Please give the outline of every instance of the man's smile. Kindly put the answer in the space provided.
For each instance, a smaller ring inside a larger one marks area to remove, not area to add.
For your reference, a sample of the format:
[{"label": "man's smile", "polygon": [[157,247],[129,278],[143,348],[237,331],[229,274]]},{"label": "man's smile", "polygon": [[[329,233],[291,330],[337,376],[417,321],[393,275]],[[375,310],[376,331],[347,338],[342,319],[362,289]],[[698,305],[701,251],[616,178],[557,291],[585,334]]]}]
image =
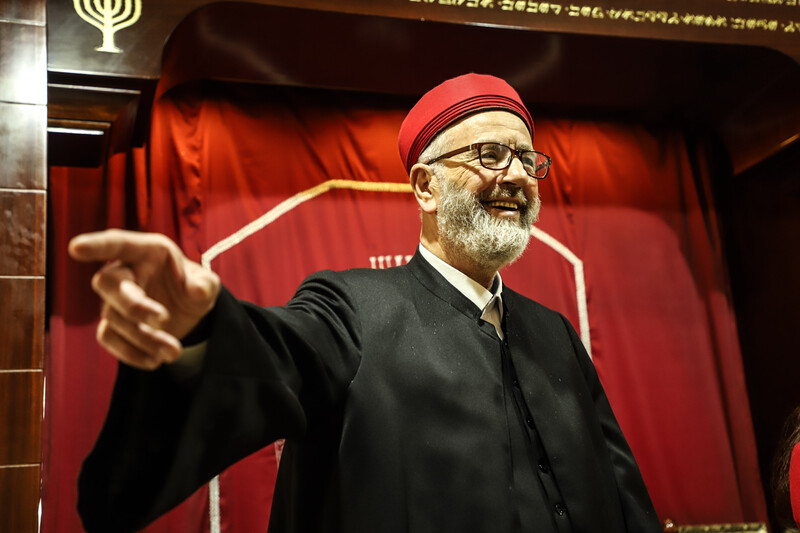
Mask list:
[{"label": "man's smile", "polygon": [[495,196],[494,198],[482,199],[479,198],[480,205],[491,215],[498,218],[518,218],[526,212],[529,203],[519,194],[514,196],[502,195]]},{"label": "man's smile", "polygon": [[491,208],[503,210],[508,211],[517,211],[521,208],[517,202],[508,200],[494,200],[492,201],[488,201],[483,203],[484,206]]}]

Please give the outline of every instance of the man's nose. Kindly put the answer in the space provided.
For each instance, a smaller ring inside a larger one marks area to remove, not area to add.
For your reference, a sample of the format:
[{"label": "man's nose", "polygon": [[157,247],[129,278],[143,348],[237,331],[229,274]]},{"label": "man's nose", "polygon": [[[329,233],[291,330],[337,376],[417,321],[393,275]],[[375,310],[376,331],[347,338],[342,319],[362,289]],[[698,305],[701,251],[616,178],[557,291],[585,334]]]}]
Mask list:
[{"label": "man's nose", "polygon": [[511,165],[498,175],[498,184],[509,183],[521,188],[527,185],[528,181],[534,179],[529,176],[525,170],[521,160],[516,155],[512,155]]}]

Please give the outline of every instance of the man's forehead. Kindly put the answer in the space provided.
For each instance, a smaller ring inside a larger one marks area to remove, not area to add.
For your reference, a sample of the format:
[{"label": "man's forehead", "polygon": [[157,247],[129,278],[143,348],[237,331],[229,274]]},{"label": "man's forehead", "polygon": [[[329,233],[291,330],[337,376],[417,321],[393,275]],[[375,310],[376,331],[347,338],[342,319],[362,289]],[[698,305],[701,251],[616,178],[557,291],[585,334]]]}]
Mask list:
[{"label": "man's forehead", "polygon": [[470,144],[476,142],[496,141],[500,142],[531,145],[531,136],[523,120],[517,115],[511,112],[502,110],[487,110],[470,115],[454,123],[446,129],[447,139],[454,144]]}]

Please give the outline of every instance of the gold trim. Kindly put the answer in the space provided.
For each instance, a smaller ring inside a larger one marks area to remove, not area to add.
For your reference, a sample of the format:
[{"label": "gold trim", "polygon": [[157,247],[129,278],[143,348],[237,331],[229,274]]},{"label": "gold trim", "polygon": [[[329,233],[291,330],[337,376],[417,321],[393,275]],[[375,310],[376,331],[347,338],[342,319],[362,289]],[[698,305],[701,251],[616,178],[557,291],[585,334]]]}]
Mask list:
[{"label": "gold trim", "polygon": [[680,526],[666,527],[665,531],[671,533],[768,533],[765,523],[735,523],[733,524],[695,525],[687,526]]}]

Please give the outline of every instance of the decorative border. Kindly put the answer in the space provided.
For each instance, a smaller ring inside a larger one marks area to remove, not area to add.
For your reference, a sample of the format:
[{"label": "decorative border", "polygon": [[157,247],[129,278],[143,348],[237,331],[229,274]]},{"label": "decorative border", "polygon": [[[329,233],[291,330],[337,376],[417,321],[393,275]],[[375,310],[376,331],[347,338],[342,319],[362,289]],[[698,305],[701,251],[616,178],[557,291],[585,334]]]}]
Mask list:
[{"label": "decorative border", "polygon": [[345,189],[375,192],[411,192],[410,184],[379,182],[368,182],[349,180],[337,179],[324,182],[316,186],[296,194],[280,203],[266,213],[210,247],[201,257],[201,264],[209,270],[211,261],[225,251],[240,243],[250,236],[259,231],[293,209],[309,200],[335,189]]},{"label": "decorative border", "polygon": [[576,301],[578,309],[580,337],[590,358],[592,357],[590,328],[589,324],[583,261],[566,246],[550,235],[533,225],[530,232],[532,236],[551,248],[573,265],[573,269],[576,287]]}]

